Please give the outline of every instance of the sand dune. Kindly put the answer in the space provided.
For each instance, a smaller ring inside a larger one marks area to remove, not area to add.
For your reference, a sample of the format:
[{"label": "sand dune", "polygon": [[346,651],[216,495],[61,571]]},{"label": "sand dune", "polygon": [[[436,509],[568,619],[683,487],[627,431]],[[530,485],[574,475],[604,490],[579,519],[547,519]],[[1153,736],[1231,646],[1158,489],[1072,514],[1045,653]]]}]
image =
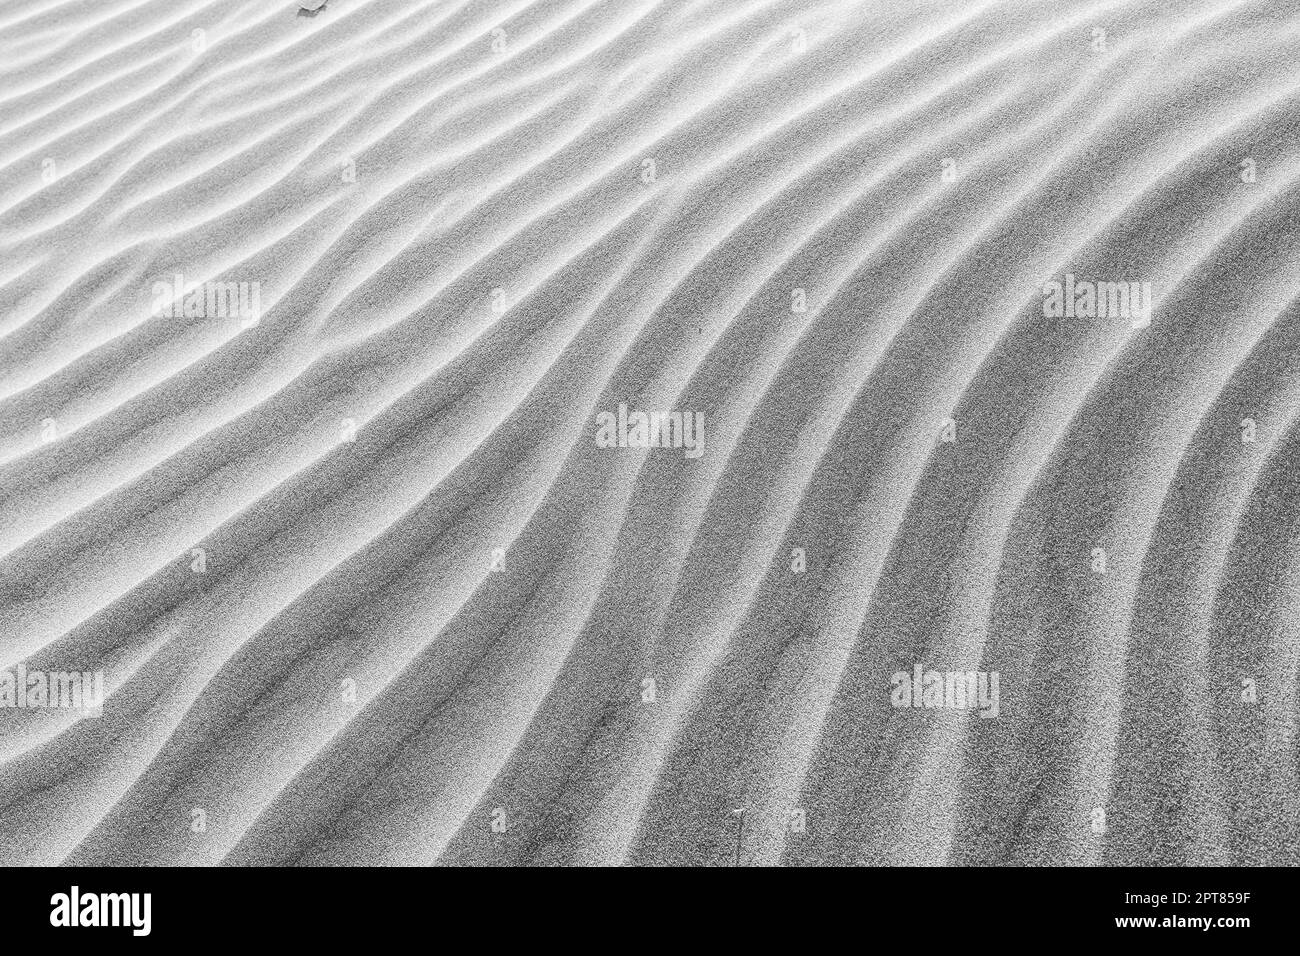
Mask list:
[{"label": "sand dune", "polygon": [[[0,10],[0,864],[1255,864],[1300,862],[1300,82],[1300,10],[1287,0],[910,0],[892,5],[845,0],[332,0],[313,16],[251,0],[6,0]],[[75,672],[79,704],[53,688]]]}]

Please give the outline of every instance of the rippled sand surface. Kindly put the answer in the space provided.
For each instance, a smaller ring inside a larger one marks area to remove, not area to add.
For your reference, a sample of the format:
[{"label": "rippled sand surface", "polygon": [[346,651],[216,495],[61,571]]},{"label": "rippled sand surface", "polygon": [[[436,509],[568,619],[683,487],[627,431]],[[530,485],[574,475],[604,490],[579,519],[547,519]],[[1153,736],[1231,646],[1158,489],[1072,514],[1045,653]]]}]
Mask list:
[{"label": "rippled sand surface", "polygon": [[[313,15],[263,0],[4,0],[0,5],[0,669],[0,864],[1300,863],[1300,424],[1300,8],[1291,0],[876,2],[837,0],[331,0]],[[30,680],[101,674],[102,709],[42,705]],[[963,702],[947,679],[951,671],[985,692]]]}]

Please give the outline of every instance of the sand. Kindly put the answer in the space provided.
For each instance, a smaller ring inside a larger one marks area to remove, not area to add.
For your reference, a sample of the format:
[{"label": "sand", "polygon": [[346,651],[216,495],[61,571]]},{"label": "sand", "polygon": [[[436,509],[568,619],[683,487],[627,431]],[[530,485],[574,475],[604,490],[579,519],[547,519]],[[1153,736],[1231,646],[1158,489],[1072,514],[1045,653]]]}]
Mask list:
[{"label": "sand", "polygon": [[[1268,864],[1300,862],[1300,418],[1300,11],[1291,0],[905,0],[329,0],[6,0],[0,22],[0,864]],[[68,673],[102,677],[103,701],[73,706],[47,689]]]}]

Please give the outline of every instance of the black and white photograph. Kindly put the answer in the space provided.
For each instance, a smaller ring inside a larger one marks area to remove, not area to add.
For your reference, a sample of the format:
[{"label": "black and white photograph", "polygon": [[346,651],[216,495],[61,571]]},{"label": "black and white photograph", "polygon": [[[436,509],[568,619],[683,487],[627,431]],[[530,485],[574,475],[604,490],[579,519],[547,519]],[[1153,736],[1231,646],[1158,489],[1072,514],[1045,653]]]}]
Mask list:
[{"label": "black and white photograph", "polygon": [[867,868],[902,894],[961,895],[972,881],[1002,880],[1059,933],[1252,944],[1300,856],[1300,2],[1251,0],[0,0],[0,870],[9,919],[72,942],[203,939],[185,911],[186,886],[263,894],[417,892],[434,868]]}]

